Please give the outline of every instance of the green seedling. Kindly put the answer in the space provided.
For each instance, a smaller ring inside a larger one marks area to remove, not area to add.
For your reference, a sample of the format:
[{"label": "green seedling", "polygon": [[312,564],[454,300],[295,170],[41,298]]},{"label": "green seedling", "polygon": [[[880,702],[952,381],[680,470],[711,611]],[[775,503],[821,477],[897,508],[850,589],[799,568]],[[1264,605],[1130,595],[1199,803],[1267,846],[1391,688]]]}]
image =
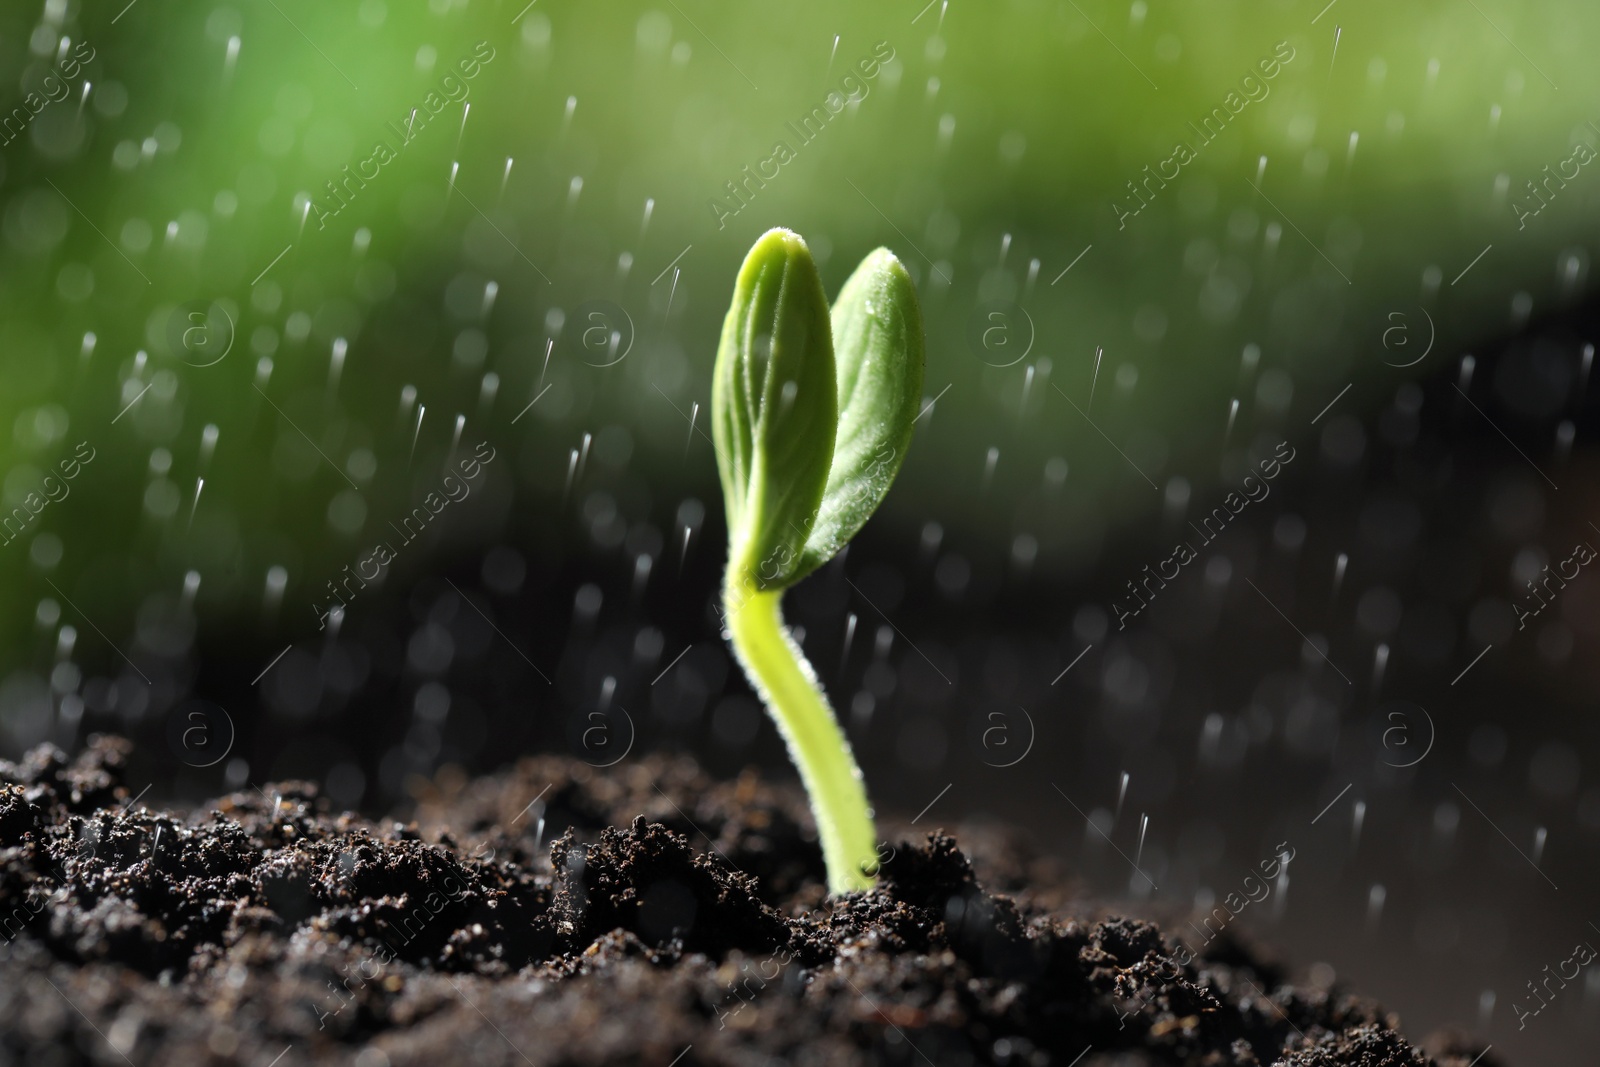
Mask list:
[{"label": "green seedling", "polygon": [[876,837],[861,772],[812,667],[784,627],[779,603],[783,592],[832,558],[858,532],[887,494],[911,439],[923,380],[924,350],[921,315],[913,283],[897,257],[881,248],[866,256],[846,283],[830,312],[811,252],[798,234],[775,228],[758,239],[741,266],[717,355],[712,394],[713,430],[729,528],[729,556],[724,592],[725,625],[734,652],[776,723],[805,785],[818,827],[831,893],[870,888],[876,868]]}]

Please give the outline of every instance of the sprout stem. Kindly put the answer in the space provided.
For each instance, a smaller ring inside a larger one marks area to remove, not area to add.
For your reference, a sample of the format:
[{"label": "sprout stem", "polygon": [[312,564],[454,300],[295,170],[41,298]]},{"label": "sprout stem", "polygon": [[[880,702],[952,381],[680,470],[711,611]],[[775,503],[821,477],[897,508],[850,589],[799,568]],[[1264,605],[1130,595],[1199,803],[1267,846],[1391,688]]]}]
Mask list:
[{"label": "sprout stem", "polygon": [[846,737],[822,691],[814,671],[784,627],[780,610],[781,590],[761,591],[737,568],[731,568],[724,593],[725,621],[737,658],[774,719],[805,785],[815,817],[828,875],[829,892],[836,894],[872,888],[877,862],[875,831],[862,777]]}]

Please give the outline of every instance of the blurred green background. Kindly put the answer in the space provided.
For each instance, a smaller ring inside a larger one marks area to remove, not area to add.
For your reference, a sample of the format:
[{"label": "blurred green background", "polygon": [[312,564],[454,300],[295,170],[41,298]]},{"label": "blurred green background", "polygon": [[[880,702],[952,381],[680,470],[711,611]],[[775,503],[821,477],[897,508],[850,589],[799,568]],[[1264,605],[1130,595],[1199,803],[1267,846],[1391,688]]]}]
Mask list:
[{"label": "blurred green background", "polygon": [[[1250,439],[1299,433],[1349,383],[1355,409],[1438,335],[1433,358],[1582,292],[1598,182],[1586,167],[1520,230],[1512,202],[1596,133],[1587,123],[1600,77],[1583,48],[1600,21],[1592,5],[1236,3],[805,4],[468,2],[83,5],[12,5],[0,19],[8,108],[55,95],[4,149],[0,335],[5,510],[21,507],[56,461],[87,440],[97,458],[0,553],[0,630],[13,657],[57,593],[114,638],[149,593],[180,599],[188,572],[201,619],[281,614],[275,635],[314,631],[327,584],[436,484],[450,450],[488,440],[510,461],[493,464],[479,522],[453,524],[450,536],[475,544],[501,534],[514,496],[560,527],[572,480],[614,475],[656,509],[692,494],[718,507],[704,418],[713,345],[738,259],[758,233],[779,224],[810,239],[832,290],[871,247],[888,244],[916,273],[928,314],[930,411],[881,523],[908,525],[928,517],[1014,543],[1044,571],[1073,573],[1118,524],[1154,513],[1175,475],[1196,487],[1226,474]],[[1120,221],[1113,204],[1157,165],[1274,50],[1293,57],[1144,210]],[[766,164],[781,139],[794,155],[737,205],[724,184]],[[806,143],[790,127],[840,89],[855,96]],[[843,80],[876,49],[893,60],[854,84]],[[438,547],[438,531],[395,566],[415,569]],[[332,198],[348,167],[374,177]],[[93,53],[72,78],[60,60]]]},{"label": "blurred green background", "polygon": [[[1510,997],[1581,920],[1581,889],[1555,906],[1498,829],[1582,872],[1600,826],[1600,788],[1578,774],[1593,745],[1595,601],[1575,591],[1518,644],[1509,600],[1588,523],[1586,394],[1600,185],[1595,5],[1482,0],[1148,3],[899,0],[887,4],[401,0],[47,3],[0,9],[0,754],[109,727],[135,736],[156,796],[199,797],[285,775],[317,779],[334,802],[385,812],[437,776],[491,767],[537,746],[584,753],[596,714],[634,707],[642,750],[693,750],[712,767],[782,766],[782,749],[723,652],[712,610],[723,530],[707,416],[713,350],[739,261],[760,232],[780,224],[806,235],[831,293],[874,246],[891,247],[917,278],[928,328],[927,410],[893,493],[843,565],[797,587],[790,603],[885,812],[984,812],[1030,826],[1102,894],[1127,874],[1055,796],[1057,779],[1134,849],[1135,813],[1151,815],[1148,859],[1174,865],[1166,907],[1235,880],[1228,864],[1303,828],[1339,789],[1373,804],[1366,845],[1329,815],[1279,937],[1303,962],[1320,953],[1400,1009],[1511,1036]],[[1285,438],[1305,455],[1183,586],[1123,634],[1103,607],[1197,508],[1203,512]],[[1441,749],[1420,772],[1393,773],[1383,700],[1404,692],[1439,713]],[[992,777],[989,722],[1025,699],[1039,716],[1040,750],[1016,776]],[[223,756],[189,752],[187,697],[219,700]],[[426,508],[464,457],[492,455],[461,500]],[[1536,1038],[1590,1049],[1592,1002],[1572,997],[1573,1027]],[[375,592],[350,579],[383,540],[399,548]],[[1223,129],[1171,178],[1175,150],[1209,115]],[[335,582],[350,606],[339,641],[320,634]],[[1455,805],[1457,779],[1498,822]],[[1393,894],[1381,929],[1369,903],[1386,882]]]}]

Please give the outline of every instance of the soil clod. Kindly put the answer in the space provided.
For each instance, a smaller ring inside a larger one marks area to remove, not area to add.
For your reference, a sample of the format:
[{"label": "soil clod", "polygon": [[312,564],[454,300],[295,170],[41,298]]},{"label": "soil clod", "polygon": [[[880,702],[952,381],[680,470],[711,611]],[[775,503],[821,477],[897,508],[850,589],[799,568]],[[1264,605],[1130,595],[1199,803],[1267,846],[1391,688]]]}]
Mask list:
[{"label": "soil clod", "polygon": [[1436,1042],[1432,1060],[1374,1006],[1338,991],[1297,989],[1241,940],[1225,935],[1200,959],[1181,958],[1155,924],[1130,918],[1061,917],[1036,903],[1064,899],[1060,886],[1032,886],[1024,857],[1008,844],[977,864],[943,831],[893,846],[873,890],[826,899],[822,866],[800,791],[746,776],[733,783],[709,782],[689,760],[650,757],[604,776],[558,757],[529,758],[513,769],[421,797],[411,819],[378,823],[332,810],[311,783],[285,782],[231,794],[187,812],[155,812],[136,802],[122,776],[127,742],[98,736],[74,759],[47,745],[0,771],[0,1064],[157,1063],[174,1067],[220,1063],[481,1064],[722,1063],[1157,1064],[1307,1067],[1465,1067],[1480,1050],[1457,1035]]}]

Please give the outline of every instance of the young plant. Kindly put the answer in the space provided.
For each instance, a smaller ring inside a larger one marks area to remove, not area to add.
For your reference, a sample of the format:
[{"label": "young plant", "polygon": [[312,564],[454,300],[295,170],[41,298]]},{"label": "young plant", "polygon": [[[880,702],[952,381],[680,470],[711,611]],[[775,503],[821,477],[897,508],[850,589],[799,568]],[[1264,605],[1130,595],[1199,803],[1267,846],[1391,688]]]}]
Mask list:
[{"label": "young plant", "polygon": [[871,810],[851,748],[811,668],[782,623],[781,593],[832,558],[866,522],[888,492],[912,436],[923,379],[924,351],[920,310],[912,280],[894,255],[882,247],[866,257],[846,282],[831,313],[810,251],[799,234],[775,228],[756,241],[739,273],[716,359],[712,394],[713,430],[729,528],[729,556],[724,592],[725,624],[734,652],[778,727],[805,784],[818,827],[832,893],[870,888],[878,859]]}]

